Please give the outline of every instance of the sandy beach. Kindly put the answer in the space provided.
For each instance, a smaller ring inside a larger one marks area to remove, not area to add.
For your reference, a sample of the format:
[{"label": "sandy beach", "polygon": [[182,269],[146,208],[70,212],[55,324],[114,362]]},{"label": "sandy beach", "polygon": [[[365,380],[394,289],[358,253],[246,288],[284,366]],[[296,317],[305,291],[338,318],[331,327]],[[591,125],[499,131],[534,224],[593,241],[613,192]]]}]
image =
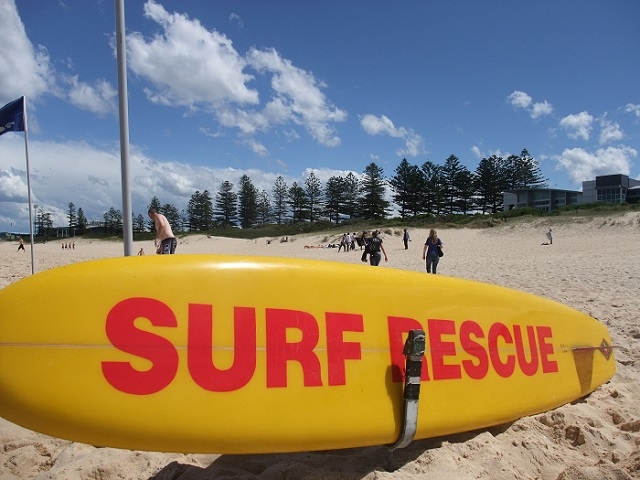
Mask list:
[{"label": "sandy beach", "polygon": [[[584,399],[548,412],[490,429],[441,438],[417,441],[388,458],[386,447],[275,455],[206,455],[172,454],[100,448],[44,436],[0,419],[0,480],[27,479],[79,479],[120,480],[153,478],[158,480],[253,479],[399,479],[494,479],[591,480],[640,478],[640,212],[632,212],[618,215],[573,218],[553,217],[511,221],[486,229],[439,229],[446,250],[438,269],[439,274],[505,286],[549,298],[589,314],[608,326],[616,347],[617,375]],[[179,238],[177,255],[193,253],[260,255],[328,260],[361,265],[364,273],[370,266],[360,262],[360,251],[342,253],[332,248],[311,248],[339,241],[338,234],[292,236],[285,244],[276,239],[238,240],[200,235]],[[63,249],[61,240],[35,245],[35,273],[70,263],[123,255],[122,243],[76,238],[74,249]],[[410,229],[411,241],[408,251],[402,244],[401,229],[383,229],[383,240],[390,260],[379,267],[425,272],[421,249],[429,230]],[[30,246],[26,244],[26,252],[17,251],[17,242],[0,242],[0,289],[31,274]],[[153,242],[135,242],[134,251],[144,248],[148,255],[153,251]],[[553,228],[553,245],[544,245],[548,229]],[[0,311],[0,321],[7,321]]]}]

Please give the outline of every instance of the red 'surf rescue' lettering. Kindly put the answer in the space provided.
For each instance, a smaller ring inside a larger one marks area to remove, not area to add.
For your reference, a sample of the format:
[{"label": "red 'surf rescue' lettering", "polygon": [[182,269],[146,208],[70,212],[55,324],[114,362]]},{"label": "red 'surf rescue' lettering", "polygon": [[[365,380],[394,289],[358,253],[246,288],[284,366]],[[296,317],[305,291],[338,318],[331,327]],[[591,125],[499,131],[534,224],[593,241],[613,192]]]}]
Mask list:
[{"label": "red 'surf rescue' lettering", "polygon": [[[102,363],[103,376],[115,388],[126,393],[142,395],[155,393],[167,387],[177,375],[179,358],[176,348],[169,340],[158,334],[139,329],[135,322],[139,319],[145,319],[154,327],[175,328],[179,325],[173,311],[165,303],[149,298],[129,298],[118,303],[110,311],[106,320],[106,334],[113,345],[121,351],[147,360],[152,364],[148,370],[138,370],[128,362],[106,361]],[[193,381],[203,389],[214,392],[226,392],[241,389],[251,381],[257,367],[256,310],[250,307],[234,307],[234,327],[233,364],[228,368],[222,369],[213,364],[212,353],[215,347],[214,313],[212,305],[188,304],[188,317],[187,366]],[[318,323],[310,313],[300,311],[268,308],[266,312],[266,380],[268,388],[287,387],[287,369],[289,362],[297,363],[302,370],[304,386],[323,386],[321,361],[316,352],[320,333]],[[363,315],[326,312],[325,318],[327,345],[326,383],[331,386],[346,385],[346,361],[361,359],[361,345],[357,342],[345,342],[344,332],[363,332]],[[300,341],[292,342],[287,340],[287,331],[299,331]]]},{"label": "red 'surf rescue' lettering", "polygon": [[[363,314],[325,312],[323,324],[309,312],[268,307],[262,312],[266,334],[265,339],[257,339],[257,313],[254,307],[239,306],[233,307],[233,345],[225,345],[233,354],[232,365],[221,368],[214,360],[214,351],[220,347],[216,335],[214,306],[206,304],[187,304],[187,327],[186,364],[190,377],[198,387],[210,392],[229,392],[241,389],[251,382],[258,368],[265,368],[266,388],[283,388],[289,386],[291,372],[298,370],[304,387],[341,386],[348,384],[348,366],[362,359],[362,344],[357,341],[345,341],[345,335],[355,338],[365,333]],[[389,315],[387,319],[390,359],[393,381],[402,383],[405,359],[403,354],[404,338],[411,329],[423,329],[427,336],[422,373],[422,381],[440,381],[466,378],[481,380],[491,374],[507,379],[515,374],[528,376],[558,372],[558,362],[554,359],[553,334],[550,326],[512,325],[496,322],[484,326],[472,320],[458,322],[448,319],[427,319],[424,323],[412,318]],[[168,387],[178,374],[180,356],[176,347],[171,341],[160,334],[165,329],[176,329],[179,322],[171,308],[159,300],[150,298],[128,298],[116,304],[107,315],[105,329],[110,342],[119,350],[151,364],[147,369],[136,368],[133,361],[103,361],[102,366],[103,376],[112,387],[129,394],[144,395],[156,393]],[[262,345],[266,345],[264,363],[258,361],[258,344]],[[326,345],[319,345],[321,338],[326,338]]]}]

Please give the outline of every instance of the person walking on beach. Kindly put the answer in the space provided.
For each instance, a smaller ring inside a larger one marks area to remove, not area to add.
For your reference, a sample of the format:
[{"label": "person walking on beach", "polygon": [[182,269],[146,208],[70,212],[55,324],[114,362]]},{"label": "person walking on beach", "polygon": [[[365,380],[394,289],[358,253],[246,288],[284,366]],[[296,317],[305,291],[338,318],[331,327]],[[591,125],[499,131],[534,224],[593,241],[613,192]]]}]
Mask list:
[{"label": "person walking on beach", "polygon": [[423,260],[426,260],[426,272],[436,274],[437,272],[437,266],[439,262],[440,254],[439,250],[443,247],[443,244],[438,237],[435,229],[431,229],[428,237],[425,242],[423,250]]},{"label": "person walking on beach", "polygon": [[359,236],[357,241],[359,246],[360,246],[360,250],[364,250],[363,249],[366,245],[366,232],[364,231],[361,232],[363,233]]},{"label": "person walking on beach", "polygon": [[408,244],[410,240],[410,236],[406,228],[405,227],[403,234],[403,241],[405,250],[409,249],[408,248]]},{"label": "person walking on beach", "polygon": [[343,247],[344,247],[346,251],[346,239],[347,235],[346,233],[342,235],[339,245],[338,249],[338,253],[340,252]]},{"label": "person walking on beach", "polygon": [[369,242],[369,260],[371,266],[378,266],[381,260],[381,254],[384,254],[385,262],[387,262],[388,258],[385,250],[383,246],[383,242],[379,235],[379,231],[375,230],[372,233],[372,237]]},{"label": "person walking on beach", "polygon": [[150,219],[154,221],[156,233],[154,244],[156,248],[156,253],[161,254],[174,254],[177,246],[177,241],[173,234],[171,227],[165,216],[160,213],[154,208],[150,208],[148,212]]},{"label": "person walking on beach", "polygon": [[17,251],[19,251],[21,250],[26,252],[24,245],[24,241],[23,241],[22,237],[19,236],[18,238],[19,244]]},{"label": "person walking on beach", "polygon": [[554,244],[553,243],[553,233],[551,228],[550,228],[546,235],[547,235],[548,240],[550,245]]}]

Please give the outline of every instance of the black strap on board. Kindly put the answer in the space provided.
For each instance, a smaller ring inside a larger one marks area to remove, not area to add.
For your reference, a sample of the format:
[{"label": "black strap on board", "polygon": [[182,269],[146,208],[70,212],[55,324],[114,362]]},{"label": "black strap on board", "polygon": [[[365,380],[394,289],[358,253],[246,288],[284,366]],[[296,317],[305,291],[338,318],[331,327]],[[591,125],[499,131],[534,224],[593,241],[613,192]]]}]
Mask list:
[{"label": "black strap on board", "polygon": [[424,330],[410,330],[404,346],[403,353],[406,357],[405,372],[405,380],[403,394],[404,403],[403,422],[401,434],[397,441],[390,448],[392,450],[405,447],[411,443],[415,435],[417,428],[422,362],[425,350],[425,334]]}]

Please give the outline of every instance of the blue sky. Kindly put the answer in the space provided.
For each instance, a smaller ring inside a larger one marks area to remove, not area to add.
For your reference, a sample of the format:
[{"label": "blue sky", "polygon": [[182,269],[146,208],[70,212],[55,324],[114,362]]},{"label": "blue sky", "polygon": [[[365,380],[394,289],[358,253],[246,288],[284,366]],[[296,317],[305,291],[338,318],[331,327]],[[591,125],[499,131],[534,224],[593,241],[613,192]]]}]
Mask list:
[{"label": "blue sky", "polygon": [[[257,187],[270,192],[276,177],[281,174],[289,184],[303,181],[312,170],[324,181],[333,175],[360,174],[372,160],[390,177],[403,157],[418,166],[429,160],[440,165],[453,153],[473,172],[483,156],[519,154],[526,147],[553,187],[580,190],[582,181],[601,174],[620,173],[639,178],[640,124],[640,2],[635,0],[445,1],[390,1],[141,0],[125,2],[133,213],[144,213],[153,195],[184,210],[195,190],[217,192],[225,179],[235,183],[246,172]],[[77,0],[0,0],[0,106],[23,95],[27,98],[29,150],[33,201],[52,214],[55,225],[65,225],[68,202],[73,202],[90,219],[100,219],[111,206],[122,211],[114,2]],[[8,133],[0,136],[0,230],[29,231],[23,133]]]}]

